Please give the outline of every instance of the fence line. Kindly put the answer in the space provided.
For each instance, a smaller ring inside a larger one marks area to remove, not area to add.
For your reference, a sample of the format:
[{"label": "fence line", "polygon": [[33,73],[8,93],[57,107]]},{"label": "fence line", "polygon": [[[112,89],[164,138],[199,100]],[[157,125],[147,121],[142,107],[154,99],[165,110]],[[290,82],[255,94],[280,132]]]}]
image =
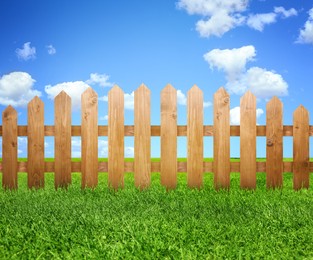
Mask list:
[{"label": "fence line", "polygon": [[[201,188],[203,184],[203,172],[213,172],[215,189],[230,188],[230,172],[240,172],[240,184],[241,188],[256,189],[256,172],[266,172],[266,188],[281,188],[283,184],[283,172],[294,172],[294,189],[309,188],[309,176],[313,169],[313,162],[309,162],[309,136],[313,136],[313,126],[309,126],[309,113],[303,106],[299,106],[293,114],[293,125],[283,126],[283,104],[277,97],[273,97],[266,105],[266,126],[256,126],[256,98],[249,90],[240,100],[240,126],[230,126],[230,96],[223,87],[214,94],[214,125],[203,125],[203,92],[195,85],[187,92],[187,125],[181,126],[177,125],[177,98],[176,89],[169,85],[161,91],[161,124],[157,126],[150,126],[150,90],[142,84],[135,92],[134,125],[124,125],[124,92],[116,85],[108,93],[108,126],[98,126],[98,97],[95,91],[89,87],[82,95],[81,126],[71,126],[71,98],[63,91],[55,97],[55,124],[44,126],[44,104],[37,96],[28,103],[28,126],[17,126],[17,111],[10,105],[2,113],[2,126],[0,126],[0,134],[3,138],[2,161],[0,168],[2,172],[2,184],[4,188],[17,189],[17,172],[27,172],[29,188],[44,188],[44,172],[55,172],[55,187],[67,187],[71,182],[71,172],[82,172],[82,188],[89,187],[93,188],[98,186],[98,172],[108,172],[108,186],[114,189],[122,188],[124,184],[124,172],[134,172],[135,186],[143,190],[151,185],[151,172],[160,172],[162,185],[169,189],[174,189],[177,184],[177,172],[187,172],[187,183],[190,188]],[[55,162],[44,162],[44,136],[55,136]],[[28,161],[24,162],[17,162],[17,136],[28,136]],[[81,162],[71,162],[71,136],[82,136]],[[151,162],[150,154],[151,136],[161,136],[161,155],[160,162]],[[98,162],[98,136],[108,136],[108,162]],[[124,136],[134,136],[134,162],[124,162]],[[187,162],[177,162],[177,136],[187,136]],[[213,162],[203,162],[203,136],[213,136]],[[230,136],[240,136],[240,162],[230,162]],[[266,162],[256,162],[256,136],[266,136]],[[293,136],[293,162],[283,162],[283,136]]]}]

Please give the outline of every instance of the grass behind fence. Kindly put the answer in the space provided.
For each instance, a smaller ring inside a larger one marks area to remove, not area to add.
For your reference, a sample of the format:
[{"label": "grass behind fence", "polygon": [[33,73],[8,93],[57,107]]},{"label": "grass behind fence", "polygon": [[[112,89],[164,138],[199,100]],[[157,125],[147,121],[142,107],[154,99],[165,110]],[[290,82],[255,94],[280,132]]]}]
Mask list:
[{"label": "grass behind fence", "polygon": [[292,174],[284,174],[284,188],[280,190],[265,190],[265,174],[257,173],[257,191],[246,191],[239,188],[239,173],[231,173],[231,188],[229,192],[224,191],[216,192],[213,188],[213,174],[204,174],[204,188],[200,190],[187,189],[187,174],[178,173],[178,186],[176,190],[168,192],[160,185],[160,173],[152,173],[151,189],[140,192],[134,188],[133,173],[125,173],[125,188],[117,192],[113,192],[107,189],[107,173],[99,173],[99,185],[94,191],[81,189],[80,174],[73,173],[73,183],[68,190],[54,190],[53,173],[46,173],[45,177],[46,185],[44,189],[33,191],[27,190],[27,174],[19,173],[19,188],[16,192],[0,191],[0,259],[104,259],[143,259],[147,258],[164,259],[181,259],[230,258],[234,259],[243,258],[313,258],[313,190],[302,190],[296,193],[292,188]]}]

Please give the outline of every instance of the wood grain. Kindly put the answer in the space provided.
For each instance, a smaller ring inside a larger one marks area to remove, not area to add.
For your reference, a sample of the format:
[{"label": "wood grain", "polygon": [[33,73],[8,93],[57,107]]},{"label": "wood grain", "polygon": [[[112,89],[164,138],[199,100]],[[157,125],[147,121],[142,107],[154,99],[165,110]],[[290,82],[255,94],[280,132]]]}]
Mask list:
[{"label": "wood grain", "polygon": [[98,183],[98,94],[90,87],[84,91],[81,97],[82,108],[81,113],[82,118],[81,119],[81,139],[82,145],[81,152],[82,164],[81,162],[82,180],[82,188],[95,188]]},{"label": "wood grain", "polygon": [[214,173],[214,185],[217,190],[221,188],[225,189],[229,189],[230,185],[230,100],[229,95],[224,88],[220,88],[214,95],[214,135],[213,139],[214,157],[213,169]]},{"label": "wood grain", "polygon": [[55,121],[55,169],[55,188],[62,187],[67,188],[70,183],[71,185],[71,98],[65,93],[67,92],[62,91],[56,96],[54,101]]},{"label": "wood grain", "polygon": [[108,183],[109,187],[115,190],[124,187],[124,92],[119,87],[115,85],[109,92],[108,97],[108,144],[109,148],[108,153]]},{"label": "wood grain", "polygon": [[256,189],[256,97],[249,91],[241,98],[240,109],[240,164],[240,184],[241,188],[252,189]]},{"label": "wood grain", "polygon": [[168,189],[175,189],[177,185],[177,129],[177,90],[170,85],[167,85],[161,92],[161,184]]},{"label": "wood grain", "polygon": [[301,104],[295,111],[293,115],[293,172],[294,176],[293,181],[294,189],[298,190],[302,188],[309,188],[309,181],[310,177],[309,170],[309,113]]},{"label": "wood grain", "polygon": [[188,186],[192,188],[196,188],[200,189],[203,185],[203,94],[201,90],[195,85],[188,91],[187,98],[187,143],[188,147],[187,156],[187,178]]},{"label": "wood grain", "polygon": [[11,106],[9,106],[3,111],[2,116],[3,131],[2,142],[2,162],[3,166],[2,173],[3,171],[2,178],[2,185],[4,189],[14,190],[18,188],[17,167],[18,166],[17,161],[17,111]]},{"label": "wood grain", "polygon": [[135,125],[134,140],[134,172],[135,186],[141,190],[149,187],[151,182],[151,167],[150,162],[151,136],[150,113],[150,91],[145,85],[141,85],[134,93],[134,121]]},{"label": "wood grain", "polygon": [[31,188],[39,188],[44,187],[44,104],[39,97],[35,96],[28,104],[28,166],[28,186],[31,190]]},{"label": "wood grain", "polygon": [[283,179],[282,175],[283,169],[283,105],[281,101],[277,97],[273,97],[266,105],[266,134],[267,138],[266,142],[266,170],[267,178],[266,180],[267,188],[281,188],[283,184]]}]

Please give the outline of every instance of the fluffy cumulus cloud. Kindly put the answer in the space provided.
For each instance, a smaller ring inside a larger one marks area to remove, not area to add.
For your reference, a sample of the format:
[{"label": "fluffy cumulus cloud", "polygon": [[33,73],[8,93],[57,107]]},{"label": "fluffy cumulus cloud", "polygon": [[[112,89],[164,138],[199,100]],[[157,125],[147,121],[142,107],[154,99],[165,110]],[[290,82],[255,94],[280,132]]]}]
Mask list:
[{"label": "fluffy cumulus cloud", "polygon": [[47,51],[49,55],[53,55],[56,54],[56,50],[54,46],[53,45],[49,45],[47,46],[46,47]]},{"label": "fluffy cumulus cloud", "polygon": [[262,31],[265,25],[276,22],[278,17],[287,18],[298,14],[294,8],[287,10],[283,7],[275,7],[273,12],[260,14],[252,14],[246,15],[249,3],[249,0],[179,0],[177,3],[178,8],[186,10],[189,15],[200,15],[204,17],[196,23],[196,29],[202,37],[206,37],[215,36],[220,37],[232,29],[245,24],[257,30]]},{"label": "fluffy cumulus cloud", "polygon": [[31,42],[26,42],[21,49],[19,48],[16,49],[16,54],[19,60],[23,60],[26,61],[31,59],[35,59],[36,57],[36,49],[35,47],[31,47]]},{"label": "fluffy cumulus cloud", "polygon": [[224,49],[226,50],[215,49],[204,55],[204,59],[209,63],[211,69],[216,68],[224,72],[227,81],[226,86],[227,90],[232,94],[243,95],[248,89],[259,98],[268,99],[275,95],[278,96],[283,96],[288,95],[288,84],[286,83],[281,75],[263,68],[256,67],[252,67],[248,69],[246,67],[247,62],[252,60],[256,56],[256,52],[254,46],[244,46],[237,49]]},{"label": "fluffy cumulus cloud", "polygon": [[231,81],[235,80],[239,74],[241,74],[245,69],[247,61],[253,61],[254,57],[256,56],[256,52],[254,46],[248,45],[250,46],[244,46],[240,48],[228,49],[220,50],[222,49],[214,49],[204,55],[204,59],[209,63],[211,69],[216,68],[219,70],[224,70],[227,74],[228,80]]},{"label": "fluffy cumulus cloud", "polygon": [[[72,107],[75,111],[81,107],[81,96],[84,91],[91,85],[97,84],[101,86],[106,86],[110,83],[106,80],[110,77],[105,74],[91,73],[89,79],[85,81],[75,81],[59,83],[55,85],[49,85],[45,86],[45,91],[48,96],[48,98],[53,100],[61,91],[65,91],[71,98],[72,102]],[[103,98],[99,98],[99,100],[102,100],[106,97],[101,97]]]},{"label": "fluffy cumulus cloud", "polygon": [[250,0],[180,0],[177,4],[178,8],[185,9],[188,13],[192,15],[194,14],[203,16],[206,18],[197,22],[196,27],[197,30],[202,37],[209,37],[212,35],[220,37],[225,33],[235,27],[240,25],[244,23],[245,19],[240,13],[246,11],[249,1]]},{"label": "fluffy cumulus cloud", "polygon": [[305,24],[304,23],[304,28],[301,29],[300,32],[297,42],[299,43],[312,44],[313,44],[313,7],[309,12],[309,17]]},{"label": "fluffy cumulus cloud", "polygon": [[[238,106],[239,107],[235,107],[230,110],[230,124],[233,125],[240,125],[240,107]],[[257,120],[264,112],[263,109],[258,108],[257,110],[256,108],[256,116]]]},{"label": "fluffy cumulus cloud", "polygon": [[41,92],[37,90],[33,89],[35,81],[28,73],[24,72],[11,72],[13,73],[6,74],[0,77],[0,104],[5,106],[10,105],[18,107],[19,106],[26,106],[29,101],[35,96],[41,96]]},{"label": "fluffy cumulus cloud", "polygon": [[110,76],[105,74],[91,73],[90,75],[90,79],[86,81],[87,84],[94,85],[98,85],[102,87],[112,87],[113,83],[109,82],[109,80]]},{"label": "fluffy cumulus cloud", "polygon": [[72,103],[72,107],[74,110],[80,108],[81,106],[81,94],[89,87],[85,82],[81,81],[77,81],[73,82],[65,82],[54,85],[49,85],[45,86],[45,91],[48,96],[48,98],[54,100],[54,99],[61,91],[65,91],[71,98]]}]

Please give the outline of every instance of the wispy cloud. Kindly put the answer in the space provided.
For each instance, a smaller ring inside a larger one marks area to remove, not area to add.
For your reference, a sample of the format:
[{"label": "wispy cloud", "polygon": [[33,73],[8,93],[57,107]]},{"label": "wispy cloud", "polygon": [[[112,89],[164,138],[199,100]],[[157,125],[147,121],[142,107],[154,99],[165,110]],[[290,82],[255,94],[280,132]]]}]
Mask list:
[{"label": "wispy cloud", "polygon": [[47,51],[49,55],[55,55],[56,54],[56,50],[54,46],[53,45],[49,45],[47,46],[46,47]]},{"label": "wispy cloud", "polygon": [[26,61],[31,59],[35,59],[36,57],[36,49],[35,47],[31,47],[31,42],[26,42],[21,49],[19,48],[16,49],[16,54],[19,60],[23,60]]}]

